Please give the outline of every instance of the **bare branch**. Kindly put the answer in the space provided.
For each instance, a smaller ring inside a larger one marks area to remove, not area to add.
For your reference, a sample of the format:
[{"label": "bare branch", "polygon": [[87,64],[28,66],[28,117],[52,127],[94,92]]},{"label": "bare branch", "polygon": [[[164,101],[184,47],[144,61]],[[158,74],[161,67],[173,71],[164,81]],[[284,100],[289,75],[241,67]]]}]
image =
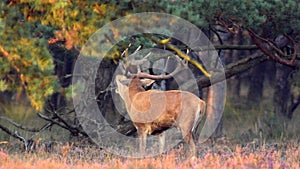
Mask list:
[{"label": "bare branch", "polygon": [[52,123],[57,125],[65,129],[70,130],[69,128],[62,124],[56,121],[56,120],[49,117],[40,113],[38,113],[38,116],[43,119],[47,121],[52,122]]},{"label": "bare branch", "polygon": [[201,50],[211,50],[209,49],[214,50],[258,50],[259,48],[255,45],[236,45],[224,44],[222,45],[215,45],[214,48],[205,47],[201,47]]},{"label": "bare branch", "polygon": [[[201,51],[218,50],[259,50],[259,48],[255,45],[239,45],[227,44],[224,44],[220,45],[215,45],[205,46],[193,47],[192,51]],[[181,45],[177,45],[177,48],[181,50],[185,50],[189,47]]]},{"label": "bare branch", "polygon": [[217,31],[217,30],[214,29],[210,27],[210,29],[217,37],[220,44],[223,45],[223,41],[220,35]]},{"label": "bare branch", "polygon": [[[241,28],[239,25],[235,24],[236,23],[232,20],[234,19],[227,18],[223,18],[222,15],[220,15],[216,17],[218,22],[220,26],[225,27],[223,28],[227,29],[227,31],[233,34],[237,34],[238,32]],[[227,22],[229,23],[226,23]]]},{"label": "bare branch", "polygon": [[58,118],[58,120],[62,122],[65,126],[69,128],[73,128],[73,129],[77,127],[72,126],[67,122],[66,121],[63,117],[61,117],[55,109],[52,103],[50,101],[49,103],[51,110],[52,111],[47,110],[48,112],[52,112],[53,115],[54,113],[54,117],[52,118]]},{"label": "bare branch", "polygon": [[114,87],[112,83],[110,83],[107,88],[98,92],[98,94],[96,94],[96,98],[98,98],[101,94],[106,93],[113,91],[115,91],[113,90],[117,88],[115,87]]},{"label": "bare branch", "polygon": [[295,40],[286,34],[285,35],[285,36],[288,40],[292,42],[294,51],[293,57],[291,59],[291,63],[294,64],[297,57],[297,55],[300,55],[296,52],[298,52],[297,45],[298,47],[300,46],[296,44]]},{"label": "bare branch", "polygon": [[[263,53],[271,59],[276,61],[282,64],[293,67],[295,66],[293,62],[293,60],[287,60],[280,57],[276,55],[261,42],[262,41],[268,44],[268,46],[273,48],[273,49],[277,51],[282,51],[276,47],[274,43],[270,41],[259,36],[250,29],[247,29],[253,41],[259,48]],[[277,52],[282,56],[286,56],[285,57],[287,56],[281,52]]]},{"label": "bare branch", "polygon": [[292,116],[297,107],[300,105],[300,93],[297,98],[298,99],[292,99],[292,103],[291,104],[289,107],[288,117],[291,118],[292,118]]}]

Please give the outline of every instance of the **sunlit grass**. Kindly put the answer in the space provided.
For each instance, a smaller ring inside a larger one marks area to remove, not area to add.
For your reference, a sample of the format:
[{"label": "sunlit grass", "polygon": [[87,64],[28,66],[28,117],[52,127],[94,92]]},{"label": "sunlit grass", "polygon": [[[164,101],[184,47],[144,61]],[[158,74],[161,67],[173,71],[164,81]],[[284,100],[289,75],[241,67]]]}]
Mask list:
[{"label": "sunlit grass", "polygon": [[45,152],[42,148],[28,153],[24,152],[14,153],[8,153],[5,148],[0,148],[0,168],[8,168],[12,169],[17,168],[34,169],[32,168],[53,169],[59,169],[63,168],[67,169],[92,168],[117,169],[121,168],[136,169],[165,169],[180,168],[184,169],[191,168],[227,168],[225,169],[235,168],[299,168],[300,148],[298,142],[287,142],[283,144],[280,143],[266,144],[262,146],[251,145],[243,146],[237,145],[217,144],[214,149],[207,147],[198,147],[198,149],[206,149],[199,154],[197,158],[182,160],[179,159],[178,154],[171,152],[167,155],[162,155],[154,158],[136,159],[125,158],[107,154],[105,151],[95,147],[82,147],[69,144],[56,146],[53,152]]}]

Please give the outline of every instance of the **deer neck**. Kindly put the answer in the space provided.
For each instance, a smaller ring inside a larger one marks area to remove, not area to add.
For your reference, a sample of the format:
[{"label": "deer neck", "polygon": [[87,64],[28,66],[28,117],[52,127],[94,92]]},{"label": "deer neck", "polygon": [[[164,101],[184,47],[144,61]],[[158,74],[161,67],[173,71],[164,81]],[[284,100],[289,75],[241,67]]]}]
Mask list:
[{"label": "deer neck", "polygon": [[142,87],[142,83],[139,78],[133,78],[129,86],[129,90],[128,88],[129,94],[129,99],[132,100],[137,93],[145,91],[146,90]]},{"label": "deer neck", "polygon": [[142,83],[138,78],[134,78],[133,80],[132,78],[130,85],[128,87],[124,85],[119,82],[120,83],[116,83],[120,86],[118,86],[119,90],[119,93],[122,99],[124,100],[127,111],[129,114],[131,111],[131,107],[132,101],[134,97],[137,93],[145,91],[146,90],[142,87]]}]

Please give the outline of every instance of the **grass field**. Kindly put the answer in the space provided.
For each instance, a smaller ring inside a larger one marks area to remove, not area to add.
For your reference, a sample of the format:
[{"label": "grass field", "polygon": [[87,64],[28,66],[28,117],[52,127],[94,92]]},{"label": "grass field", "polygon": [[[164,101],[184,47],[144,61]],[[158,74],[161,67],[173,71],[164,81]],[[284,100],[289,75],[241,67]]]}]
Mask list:
[{"label": "grass field", "polygon": [[56,145],[52,152],[45,152],[44,147],[37,148],[34,152],[21,152],[16,151],[10,152],[8,143],[2,143],[0,150],[0,169],[18,169],[22,168],[27,169],[68,169],[87,168],[92,169],[96,168],[103,169],[148,169],[197,168],[222,168],[226,169],[235,168],[247,168],[251,169],[256,168],[264,168],[277,169],[284,168],[291,169],[296,169],[300,168],[300,147],[298,142],[278,143],[259,145],[254,143],[243,146],[231,144],[223,141],[220,141],[212,147],[208,143],[198,147],[198,157],[196,158],[184,160],[180,158],[180,153],[175,151],[157,157],[141,159],[133,159],[118,157],[108,154],[104,151],[94,147],[86,147],[68,144],[62,145]]}]

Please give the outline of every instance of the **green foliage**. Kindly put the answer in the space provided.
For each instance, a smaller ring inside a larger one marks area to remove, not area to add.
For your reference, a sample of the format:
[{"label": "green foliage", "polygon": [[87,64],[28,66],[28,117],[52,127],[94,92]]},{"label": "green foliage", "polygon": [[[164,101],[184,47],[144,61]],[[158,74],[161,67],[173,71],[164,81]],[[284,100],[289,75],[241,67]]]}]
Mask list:
[{"label": "green foliage", "polygon": [[6,90],[7,90],[8,86],[4,80],[0,80],[0,91],[2,92]]},{"label": "green foliage", "polygon": [[[42,37],[35,37],[35,33],[37,33],[34,28],[36,25],[36,23],[30,23],[22,21],[22,17],[18,16],[15,12],[11,12],[6,15],[6,21],[5,28],[0,30],[1,39],[0,42],[2,50],[8,54],[6,56],[4,53],[2,58],[1,56],[0,69],[0,76],[4,78],[9,85],[8,89],[13,90],[15,89],[22,90],[22,88],[27,89],[26,91],[32,102],[34,107],[38,109],[42,107],[41,99],[42,100],[52,93],[44,93],[43,91],[48,88],[48,84],[55,82],[55,81],[49,80],[49,77],[53,76],[53,71],[54,65],[49,51],[47,47],[47,41]],[[34,95],[31,93],[41,91],[39,95]],[[13,18],[17,19],[16,23],[11,21],[12,17]],[[39,85],[35,82],[38,78],[40,82]],[[39,104],[35,103],[39,101]],[[36,90],[34,92],[31,90]]]},{"label": "green foliage", "polygon": [[230,19],[245,28],[250,28],[260,32],[264,29],[271,29],[273,34],[280,33],[289,33],[293,30],[295,31],[300,29],[300,20],[298,19],[300,16],[300,4],[294,0],[280,1],[275,1],[271,0],[267,1],[263,0],[254,1],[244,0],[230,0],[220,1],[200,0],[189,2],[175,1],[171,3],[164,1],[160,2],[159,6],[166,6],[165,12],[173,14],[184,18],[201,27],[206,27],[210,24],[214,26],[216,17],[221,17],[226,19]]}]

